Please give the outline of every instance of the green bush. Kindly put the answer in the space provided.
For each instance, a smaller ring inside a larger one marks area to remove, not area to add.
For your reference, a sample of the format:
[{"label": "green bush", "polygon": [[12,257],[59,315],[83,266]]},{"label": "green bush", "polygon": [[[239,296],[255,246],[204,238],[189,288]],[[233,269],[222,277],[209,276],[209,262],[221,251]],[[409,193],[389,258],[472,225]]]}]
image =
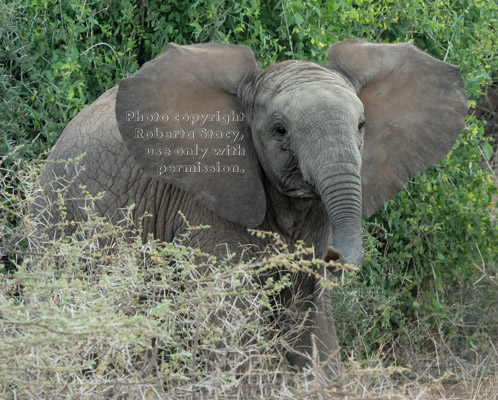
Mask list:
[{"label": "green bush", "polygon": [[[374,353],[381,346],[401,345],[405,350],[409,345],[414,351],[433,348],[433,336],[439,336],[459,351],[474,349],[476,344],[468,338],[475,334],[484,332],[491,337],[498,337],[498,309],[496,304],[498,285],[496,274],[498,270],[498,224],[490,222],[490,210],[493,206],[492,195],[498,193],[495,185],[496,179],[480,167],[482,156],[479,146],[483,136],[483,123],[470,118],[466,129],[451,152],[441,164],[414,178],[401,194],[387,204],[364,224],[366,255],[360,273],[350,277],[351,281],[335,293],[337,303],[342,303],[345,308],[340,311],[344,325],[344,344],[356,339],[359,324],[369,335],[361,335],[363,356]],[[359,290],[359,297],[343,301]],[[477,310],[473,303],[477,297],[481,300]],[[364,318],[365,313],[376,317],[369,320]],[[363,309],[359,309],[350,303],[356,301]],[[484,336],[484,342],[489,346],[489,341]],[[356,314],[350,311],[356,308]]]},{"label": "green bush", "polygon": [[[498,5],[496,1],[468,0],[437,1],[413,0],[243,0],[237,3],[223,0],[185,2],[177,0],[107,0],[97,1],[13,0],[0,3],[0,21],[1,131],[0,154],[14,154],[2,161],[0,182],[12,182],[1,187],[0,207],[8,211],[24,197],[16,161],[35,159],[53,145],[69,119],[103,92],[159,53],[171,41],[181,44],[214,41],[243,44],[253,49],[262,67],[287,58],[312,60],[327,65],[327,45],[346,38],[358,38],[379,42],[414,41],[416,45],[438,58],[460,66],[465,82],[470,105],[475,104],[481,85],[489,81],[491,72],[498,70],[498,44],[494,28],[498,23]],[[441,164],[413,179],[404,191],[365,223],[365,261],[357,274],[345,276],[344,283],[334,294],[342,336],[342,343],[352,357],[362,358],[390,348],[383,357],[397,359],[398,352],[443,347],[457,353],[471,349],[479,352],[497,337],[496,284],[498,252],[498,227],[491,219],[492,196],[496,194],[496,179],[482,166],[490,148],[482,137],[483,123],[469,117],[466,128],[452,151]],[[2,251],[16,264],[16,254],[25,252],[27,244],[15,235],[22,214],[9,212],[2,220]]]},{"label": "green bush", "polygon": [[414,40],[417,45],[440,59],[461,65],[470,96],[476,98],[480,85],[488,79],[490,70],[498,70],[497,45],[493,38],[492,25],[498,21],[497,3],[480,1],[428,2],[420,0],[398,0],[379,2],[368,0],[303,1],[245,0],[238,3],[216,0],[208,2],[108,0],[90,3],[80,0],[62,2],[53,0],[14,0],[0,5],[0,31],[2,43],[0,50],[0,68],[4,101],[0,105],[0,113],[9,117],[2,125],[3,135],[0,150],[3,155],[19,144],[26,144],[20,154],[27,158],[35,157],[53,144],[70,118],[120,79],[136,71],[138,66],[157,55],[170,40],[180,44],[215,41],[245,44],[254,50],[262,66],[287,58],[309,59],[326,64],[328,44],[347,38],[360,38],[377,41],[397,41]]},{"label": "green bush", "polygon": [[[0,152],[5,155],[19,145],[25,145],[19,155],[28,158],[33,158],[54,144],[66,123],[107,88],[115,84],[119,78],[126,76],[137,67],[136,56],[130,53],[135,48],[132,24],[122,22],[116,33],[112,28],[113,22],[132,14],[133,7],[111,8],[109,3],[97,2],[90,7],[83,1],[60,2],[56,1],[15,1],[0,5],[0,27],[2,46],[0,50],[0,67],[3,80],[4,101],[0,104],[0,114],[9,118],[2,125],[3,134]],[[104,23],[97,18],[105,18],[108,22]]]}]

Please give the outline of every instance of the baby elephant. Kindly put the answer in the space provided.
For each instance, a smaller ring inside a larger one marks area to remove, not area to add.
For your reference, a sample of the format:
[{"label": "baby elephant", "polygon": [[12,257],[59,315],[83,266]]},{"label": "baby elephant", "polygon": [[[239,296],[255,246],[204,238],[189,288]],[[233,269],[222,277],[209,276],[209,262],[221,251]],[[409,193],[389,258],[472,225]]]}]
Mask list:
[{"label": "baby elephant", "polygon": [[[39,206],[55,197],[53,176],[66,177],[70,184],[66,192],[67,219],[84,220],[85,213],[80,201],[82,183],[91,194],[106,192],[95,204],[96,211],[117,223],[116,210],[134,204],[133,216],[138,222],[145,213],[152,215],[142,219],[144,234],[152,233],[158,239],[170,241],[186,230],[182,214],[191,225],[209,225],[212,229],[195,231],[189,240],[207,253],[246,255],[241,246],[251,244],[263,249],[265,241],[250,234],[247,228],[276,232],[290,245],[301,239],[327,260],[359,265],[362,258],[362,219],[371,215],[398,192],[410,178],[438,162],[451,148],[463,128],[467,107],[462,78],[458,67],[444,63],[415,48],[411,43],[393,44],[375,44],[349,39],[330,46],[328,68],[310,62],[290,60],[260,70],[251,49],[243,46],[213,43],[184,46],[169,44],[163,52],[130,77],[123,80],[76,116],[66,127],[49,157],[52,161],[73,158],[86,153],[82,160],[84,168],[76,177],[64,163],[48,163],[41,176],[45,200],[39,200]],[[321,361],[337,358],[338,350],[329,295],[318,286],[314,278],[303,276],[297,289],[282,293],[281,300],[284,306],[292,304],[291,295],[307,300],[301,311],[307,328],[287,357],[294,366],[304,367],[311,353]],[[52,213],[47,222],[51,224],[61,216]]]}]

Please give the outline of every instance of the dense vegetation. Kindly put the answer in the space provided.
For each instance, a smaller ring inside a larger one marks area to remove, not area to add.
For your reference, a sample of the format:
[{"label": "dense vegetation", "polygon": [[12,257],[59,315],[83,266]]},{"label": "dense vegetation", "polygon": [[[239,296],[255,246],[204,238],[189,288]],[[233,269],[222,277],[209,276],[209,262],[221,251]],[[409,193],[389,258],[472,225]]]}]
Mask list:
[{"label": "dense vegetation", "polygon": [[[23,340],[21,324],[4,329],[0,347],[9,361],[20,366],[0,373],[0,385],[15,381],[34,359],[17,359],[20,342],[50,329],[67,333],[69,340],[61,345],[61,353],[71,352],[71,326],[57,327],[72,320],[60,303],[48,312],[34,300],[60,296],[57,301],[74,302],[76,294],[96,287],[76,272],[56,275],[53,262],[79,266],[82,258],[92,265],[111,265],[115,257],[102,252],[94,255],[70,240],[52,243],[53,263],[45,257],[40,262],[49,272],[32,276],[19,265],[28,247],[22,213],[30,198],[30,185],[41,164],[34,161],[53,145],[67,122],[82,108],[161,51],[169,41],[181,44],[213,41],[243,44],[253,49],[262,67],[287,58],[312,60],[325,65],[328,45],[346,38],[359,38],[379,42],[414,41],[416,45],[438,58],[460,66],[465,80],[470,107],[476,103],[482,87],[498,68],[498,44],[495,31],[498,21],[497,0],[430,0],[243,0],[236,3],[224,0],[186,2],[178,0],[105,0],[99,1],[9,0],[0,2],[0,125],[1,135],[0,196],[3,281],[0,294],[0,327],[3,320],[25,322],[27,331]],[[333,291],[344,357],[379,359],[382,363],[416,364],[413,354],[438,354],[438,378],[445,373],[439,363],[447,356],[458,363],[473,362],[487,374],[496,367],[498,327],[498,225],[490,212],[496,204],[497,179],[487,164],[494,148],[483,138],[484,122],[469,116],[467,126],[450,154],[437,166],[413,179],[404,191],[365,223],[365,261],[359,271],[344,276],[342,283]],[[152,327],[123,314],[115,326],[128,332],[131,345],[138,332],[125,330],[135,324],[146,327],[138,347],[148,348],[145,341],[163,337]],[[188,260],[184,247],[162,249],[158,243],[150,248],[154,256]],[[129,254],[128,264],[113,264],[118,271],[129,275],[141,249],[138,243],[122,254]],[[105,350],[115,356],[115,369],[125,368],[112,345],[107,348],[94,343],[85,369],[90,370],[94,354]],[[31,293],[22,301],[19,287],[42,287],[45,292]],[[95,312],[110,312],[120,301],[98,304]],[[188,354],[177,352],[178,372],[187,364]],[[40,323],[33,327],[26,322],[35,311]],[[196,301],[183,296],[172,310],[182,314],[181,299]],[[42,344],[49,349],[54,337],[48,334]],[[84,229],[103,231],[100,221]],[[115,338],[110,330],[98,337]],[[108,365],[99,372],[109,378]],[[139,303],[123,309],[131,313]],[[261,354],[264,341],[255,344]],[[111,296],[106,285],[101,295]],[[219,286],[221,298],[227,288]],[[276,287],[265,288],[269,295]],[[136,278],[145,286],[146,278]],[[494,351],[494,359],[485,358]],[[60,288],[65,281],[69,288]],[[192,382],[201,380],[197,374]]]}]

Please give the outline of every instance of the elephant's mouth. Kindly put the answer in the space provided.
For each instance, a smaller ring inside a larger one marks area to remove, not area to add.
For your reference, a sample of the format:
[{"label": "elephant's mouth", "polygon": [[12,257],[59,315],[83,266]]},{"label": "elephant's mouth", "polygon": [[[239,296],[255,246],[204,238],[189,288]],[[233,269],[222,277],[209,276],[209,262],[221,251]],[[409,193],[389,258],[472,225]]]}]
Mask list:
[{"label": "elephant's mouth", "polygon": [[281,194],[282,194],[288,197],[303,199],[316,200],[320,200],[320,195],[314,186],[305,180],[297,162],[296,162],[292,169],[288,170],[285,174],[283,174],[281,179],[277,186]]},{"label": "elephant's mouth", "polygon": [[319,200],[321,198],[320,197],[316,192],[312,186],[306,183],[306,187],[297,188],[293,188],[285,190],[285,192],[281,193],[289,197],[303,199],[315,200]]}]

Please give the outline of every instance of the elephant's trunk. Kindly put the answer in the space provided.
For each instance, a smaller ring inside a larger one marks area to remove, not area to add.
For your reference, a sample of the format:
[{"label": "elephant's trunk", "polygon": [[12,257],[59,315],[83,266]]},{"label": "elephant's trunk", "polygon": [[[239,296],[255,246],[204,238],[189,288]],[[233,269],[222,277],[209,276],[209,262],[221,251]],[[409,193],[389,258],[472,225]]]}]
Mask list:
[{"label": "elephant's trunk", "polygon": [[[339,162],[337,154],[321,154],[315,163],[313,176],[312,180],[316,190],[325,206],[328,215],[332,237],[332,247],[329,247],[324,257],[327,261],[329,260],[356,265],[361,264],[362,254],[362,194],[361,187],[360,166],[358,161],[353,161],[354,157],[344,157],[343,153]],[[316,163],[322,166],[317,168]]]},{"label": "elephant's trunk", "polygon": [[318,181],[317,189],[326,208],[332,233],[333,247],[328,249],[326,256],[327,259],[332,259],[339,262],[359,265],[362,257],[362,238],[361,221],[362,211],[361,182],[359,174],[352,171],[349,171],[338,174],[329,174]]}]

